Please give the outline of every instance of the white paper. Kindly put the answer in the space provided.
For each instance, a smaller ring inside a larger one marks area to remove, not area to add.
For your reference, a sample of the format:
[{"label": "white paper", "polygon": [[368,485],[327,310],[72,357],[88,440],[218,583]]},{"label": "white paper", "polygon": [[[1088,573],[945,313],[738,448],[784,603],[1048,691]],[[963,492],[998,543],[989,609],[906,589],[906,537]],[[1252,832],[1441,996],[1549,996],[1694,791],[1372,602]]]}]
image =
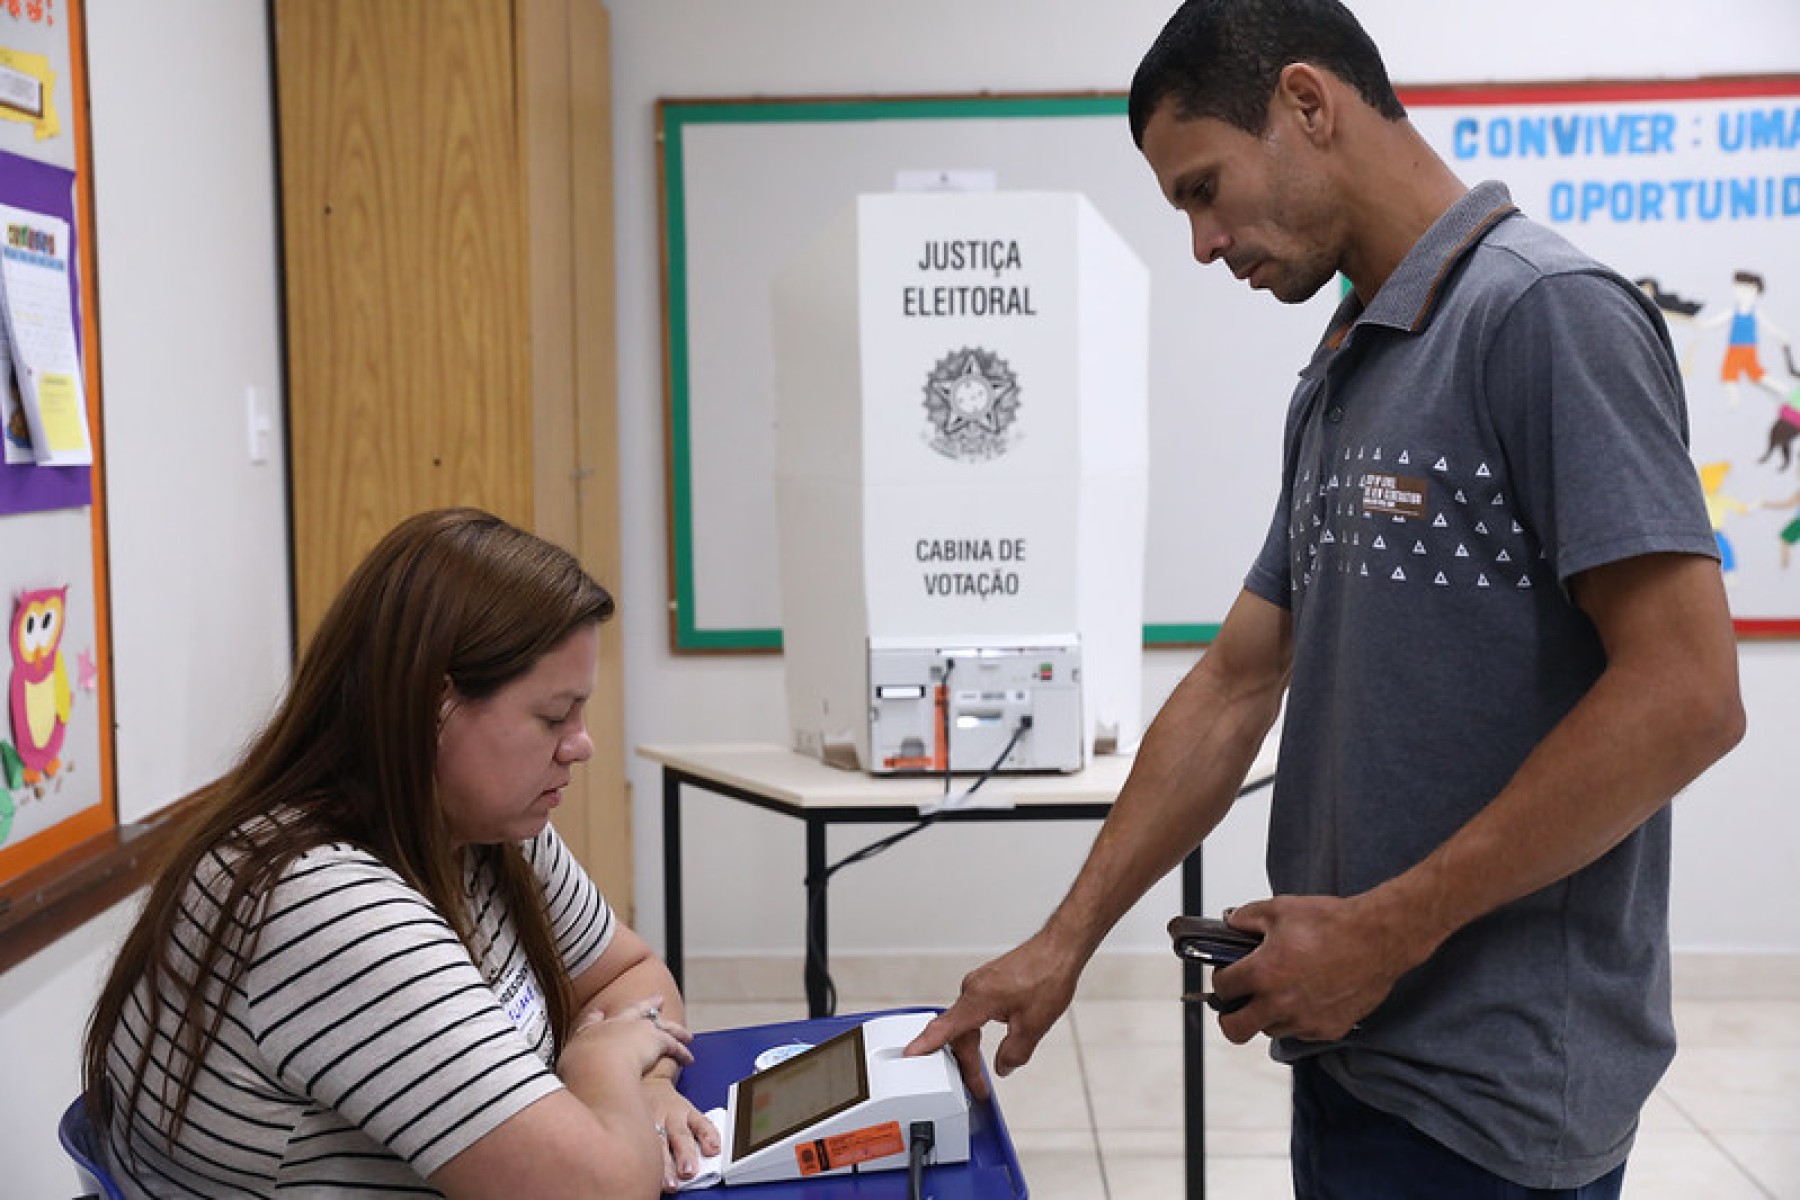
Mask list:
[{"label": "white paper", "polygon": [[[0,444],[4,450],[4,462],[8,464],[27,464],[35,462],[20,386],[14,373],[9,337],[6,333],[4,317],[0,317]],[[4,288],[0,285],[0,307],[3,307]]]},{"label": "white paper", "polygon": [[92,464],[93,458],[70,292],[70,228],[59,218],[0,205],[0,305],[37,464],[61,466]]},{"label": "white paper", "polygon": [[710,1110],[704,1114],[720,1134],[721,1146],[719,1154],[711,1156],[702,1155],[699,1165],[694,1176],[682,1182],[678,1190],[683,1191],[695,1190],[712,1187],[722,1183],[724,1158],[731,1139],[728,1110],[721,1107]]}]

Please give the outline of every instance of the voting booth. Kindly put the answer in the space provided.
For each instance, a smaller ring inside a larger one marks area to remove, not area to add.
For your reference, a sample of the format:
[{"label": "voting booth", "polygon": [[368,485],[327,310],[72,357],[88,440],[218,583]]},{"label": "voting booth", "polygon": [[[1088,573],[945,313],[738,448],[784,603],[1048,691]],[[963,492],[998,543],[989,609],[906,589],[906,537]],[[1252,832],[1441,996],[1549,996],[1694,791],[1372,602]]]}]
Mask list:
[{"label": "voting booth", "polygon": [[776,279],[773,304],[778,432],[777,482],[783,641],[793,747],[835,764],[874,772],[1080,770],[1090,753],[1133,748],[1141,730],[1141,657],[1147,457],[1148,272],[1119,236],[1078,193],[887,193],[860,196]]}]

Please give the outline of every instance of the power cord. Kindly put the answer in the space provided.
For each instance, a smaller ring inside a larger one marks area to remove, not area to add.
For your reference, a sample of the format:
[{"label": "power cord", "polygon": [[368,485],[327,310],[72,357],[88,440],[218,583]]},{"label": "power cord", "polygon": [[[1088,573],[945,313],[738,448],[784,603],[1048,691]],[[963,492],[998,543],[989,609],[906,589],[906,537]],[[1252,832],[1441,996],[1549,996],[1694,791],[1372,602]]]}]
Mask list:
[{"label": "power cord", "polygon": [[[872,857],[924,830],[952,812],[995,774],[1010,755],[1024,733],[1032,727],[1032,716],[1021,715],[1010,739],[991,765],[954,801],[948,801],[913,824],[864,846],[832,864],[816,875],[806,875],[808,960],[815,963],[823,961],[824,949],[812,937],[817,924],[815,917],[822,913],[829,881],[839,870]],[[822,981],[825,997],[825,1015],[835,1015],[837,999],[836,989],[829,972],[825,970]]]},{"label": "power cord", "polygon": [[909,1130],[910,1140],[909,1165],[909,1200],[923,1200],[923,1180],[924,1168],[935,1146],[935,1128],[933,1122],[923,1121],[910,1122]]}]

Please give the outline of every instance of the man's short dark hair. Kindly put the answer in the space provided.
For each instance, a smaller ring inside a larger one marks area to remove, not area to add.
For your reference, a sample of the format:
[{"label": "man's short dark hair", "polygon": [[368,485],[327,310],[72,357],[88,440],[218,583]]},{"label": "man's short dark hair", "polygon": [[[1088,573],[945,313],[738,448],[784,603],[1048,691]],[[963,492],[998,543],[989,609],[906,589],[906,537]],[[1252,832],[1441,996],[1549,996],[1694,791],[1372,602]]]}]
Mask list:
[{"label": "man's short dark hair", "polygon": [[1369,106],[1391,121],[1405,119],[1405,110],[1393,90],[1377,47],[1347,8],[1336,0],[1186,0],[1168,22],[1139,65],[1131,86],[1128,113],[1133,140],[1141,150],[1145,128],[1152,114],[1166,101],[1172,101],[1179,119],[1216,118],[1254,135],[1262,133],[1281,70],[1292,63],[1305,62],[1324,69],[1351,85]]}]

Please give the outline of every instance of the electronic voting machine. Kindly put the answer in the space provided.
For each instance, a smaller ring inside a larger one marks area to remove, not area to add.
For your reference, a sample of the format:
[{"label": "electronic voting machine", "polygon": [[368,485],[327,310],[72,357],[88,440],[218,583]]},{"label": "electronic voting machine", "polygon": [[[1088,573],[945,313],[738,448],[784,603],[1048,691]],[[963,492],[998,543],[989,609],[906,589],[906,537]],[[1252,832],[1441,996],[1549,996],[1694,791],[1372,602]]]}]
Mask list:
[{"label": "electronic voting machine", "polygon": [[930,1160],[938,1164],[969,1160],[970,1100],[950,1051],[909,1058],[902,1051],[935,1014],[924,1012],[877,1017],[732,1084],[724,1116],[721,1171],[726,1186],[908,1167],[914,1123],[930,1122],[934,1139]]}]

